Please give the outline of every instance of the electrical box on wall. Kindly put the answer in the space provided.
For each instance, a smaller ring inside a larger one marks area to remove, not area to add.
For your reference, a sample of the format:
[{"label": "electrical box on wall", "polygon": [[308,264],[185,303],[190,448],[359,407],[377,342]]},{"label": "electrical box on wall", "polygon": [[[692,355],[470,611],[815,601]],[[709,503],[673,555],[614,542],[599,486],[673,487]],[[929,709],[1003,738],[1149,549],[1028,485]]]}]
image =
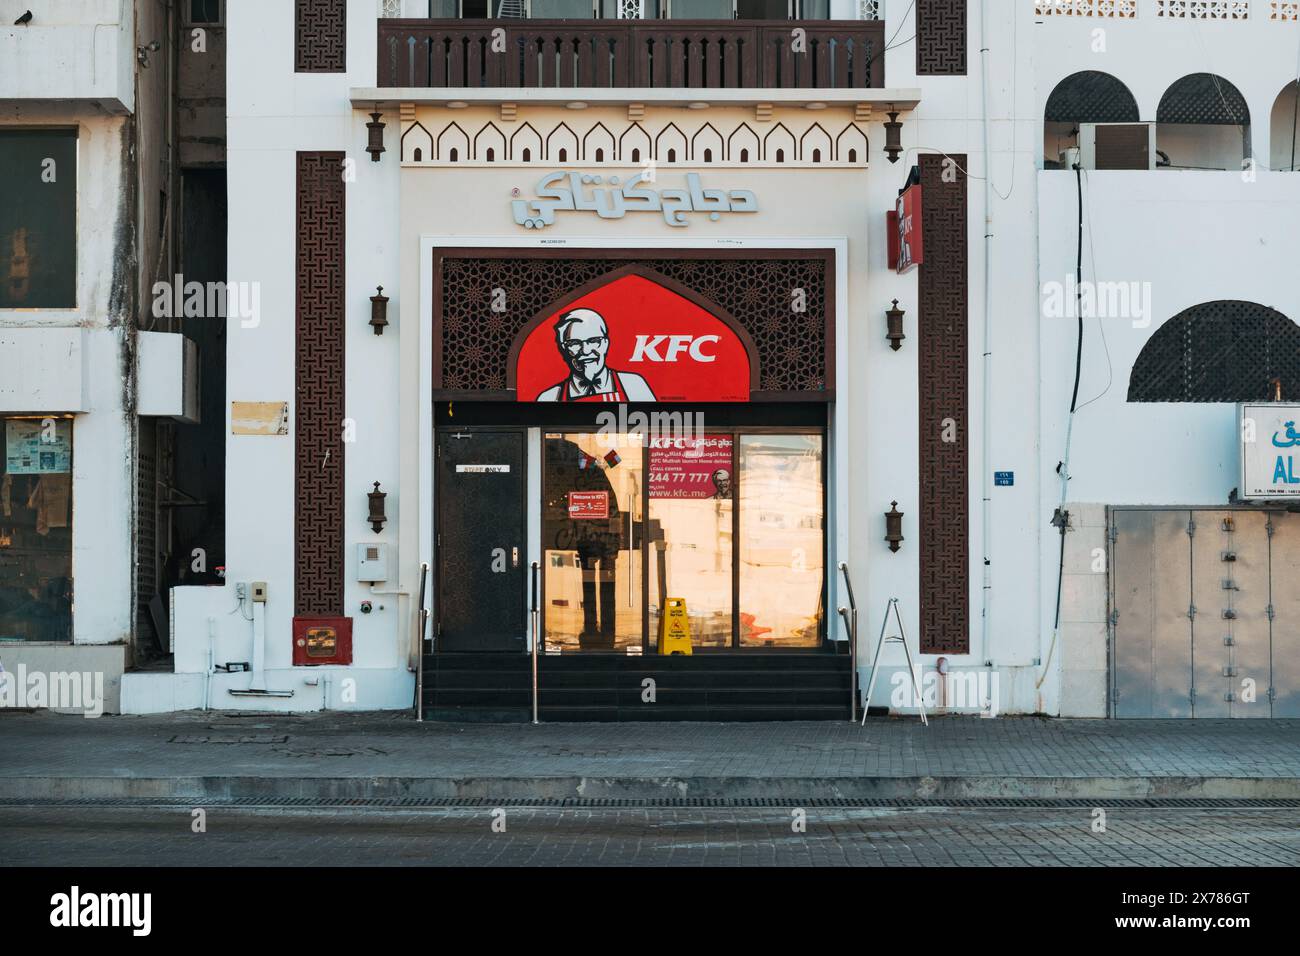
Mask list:
[{"label": "electrical box on wall", "polygon": [[367,583],[371,583],[387,581],[389,576],[388,565],[388,545],[381,543],[364,543],[358,545],[357,564],[357,581]]},{"label": "electrical box on wall", "polygon": [[293,666],[304,666],[328,664],[352,664],[352,619],[345,617],[294,617],[293,622]]}]

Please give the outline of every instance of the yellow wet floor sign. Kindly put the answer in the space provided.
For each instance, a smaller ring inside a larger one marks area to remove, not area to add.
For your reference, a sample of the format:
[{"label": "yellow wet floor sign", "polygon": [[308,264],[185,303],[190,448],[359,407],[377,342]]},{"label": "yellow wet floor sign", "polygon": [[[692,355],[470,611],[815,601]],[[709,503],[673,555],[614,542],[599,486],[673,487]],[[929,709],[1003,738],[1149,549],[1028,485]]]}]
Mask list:
[{"label": "yellow wet floor sign", "polygon": [[665,612],[660,621],[660,630],[658,642],[660,655],[685,654],[692,655],[692,648],[689,622],[685,600],[681,598],[667,598]]}]

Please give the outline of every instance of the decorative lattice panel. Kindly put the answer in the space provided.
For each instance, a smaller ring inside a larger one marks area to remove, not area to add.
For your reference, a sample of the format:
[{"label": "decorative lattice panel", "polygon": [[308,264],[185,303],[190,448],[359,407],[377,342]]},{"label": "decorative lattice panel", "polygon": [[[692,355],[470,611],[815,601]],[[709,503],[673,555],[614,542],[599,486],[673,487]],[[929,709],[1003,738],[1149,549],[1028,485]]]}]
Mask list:
[{"label": "decorative lattice panel", "polygon": [[1131,374],[1128,395],[1129,402],[1250,402],[1274,399],[1279,381],[1283,399],[1300,399],[1300,326],[1273,309],[1250,302],[1225,300],[1198,304],[1178,314],[1158,328],[1140,352]]},{"label": "decorative lattice panel", "polygon": [[1039,16],[1063,16],[1117,18],[1136,18],[1138,11],[1138,0],[1035,0],[1035,14]]},{"label": "decorative lattice panel", "polygon": [[969,627],[968,433],[969,429],[967,236],[966,155],[951,156],[955,166],[939,155],[921,156],[921,179],[925,205],[922,229],[925,260],[918,275],[919,449],[920,649],[922,653],[968,653]]},{"label": "decorative lattice panel", "polygon": [[1243,96],[1233,84],[1221,77],[1208,73],[1199,73],[1184,77],[1170,86],[1162,97],[1157,112],[1158,123],[1191,124],[1245,125],[1250,123],[1249,109]]},{"label": "decorative lattice panel", "polygon": [[1093,123],[1126,123],[1139,121],[1139,110],[1133,95],[1123,83],[1109,74],[1096,71],[1082,71],[1065,78],[1053,89],[1046,104],[1044,118],[1046,122]]},{"label": "decorative lattice panel", "polygon": [[921,75],[967,75],[967,0],[916,0],[916,15],[917,73]]},{"label": "decorative lattice panel", "polygon": [[295,0],[295,73],[337,73],[346,71],[346,0]]},{"label": "decorative lattice panel", "polygon": [[1249,0],[1157,0],[1157,17],[1162,18],[1224,20],[1249,20],[1250,8]]},{"label": "decorative lattice panel", "polygon": [[342,152],[301,152],[297,154],[296,329],[295,393],[295,606],[297,615],[337,615],[343,612],[343,456],[345,309],[345,205]]},{"label": "decorative lattice panel", "polygon": [[[506,388],[509,351],[518,332],[536,315],[577,288],[633,261],[689,288],[724,309],[742,325],[754,340],[759,360],[759,390],[775,392],[819,392],[828,389],[828,333],[830,266],[828,257],[795,257],[774,252],[774,258],[697,258],[676,250],[659,257],[651,253],[637,253],[634,258],[574,258],[451,256],[441,259],[442,306],[440,339],[441,351],[441,391],[500,391]],[[492,310],[493,296],[505,303],[504,311]],[[794,300],[803,305],[803,312],[791,308]]]}]

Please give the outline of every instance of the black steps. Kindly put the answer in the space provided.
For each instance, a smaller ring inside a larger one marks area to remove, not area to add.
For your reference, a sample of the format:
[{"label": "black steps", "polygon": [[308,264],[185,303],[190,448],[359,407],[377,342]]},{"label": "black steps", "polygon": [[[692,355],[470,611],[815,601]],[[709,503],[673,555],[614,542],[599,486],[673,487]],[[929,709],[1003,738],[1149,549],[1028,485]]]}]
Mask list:
[{"label": "black steps", "polygon": [[[848,656],[825,653],[757,653],[660,657],[656,655],[580,654],[539,658],[539,719],[550,722],[623,721],[766,721],[847,719],[850,669]],[[447,653],[425,656],[423,708],[425,720],[506,722],[531,720],[531,660],[520,654]]]}]

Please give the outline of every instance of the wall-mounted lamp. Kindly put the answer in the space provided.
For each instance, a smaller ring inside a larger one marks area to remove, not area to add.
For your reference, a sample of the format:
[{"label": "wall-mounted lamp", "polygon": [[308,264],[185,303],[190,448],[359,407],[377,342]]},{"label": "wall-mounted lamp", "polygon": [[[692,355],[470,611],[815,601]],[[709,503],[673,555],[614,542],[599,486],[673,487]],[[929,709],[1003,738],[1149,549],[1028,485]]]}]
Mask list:
[{"label": "wall-mounted lamp", "polygon": [[149,53],[158,52],[161,48],[159,41],[152,41],[144,46],[137,47],[137,60],[142,67],[147,69],[150,65],[149,58]]},{"label": "wall-mounted lamp", "polygon": [[372,313],[369,322],[376,335],[382,335],[385,327],[389,324],[387,318],[387,305],[390,298],[382,295],[382,286],[377,286],[377,294],[369,298],[372,304]]},{"label": "wall-mounted lamp", "polygon": [[906,312],[898,308],[898,300],[894,299],[892,308],[886,311],[887,323],[887,336],[892,350],[898,351],[905,337],[903,329],[903,318]]},{"label": "wall-mounted lamp", "polygon": [[884,124],[886,139],[884,150],[891,164],[897,162],[903,150],[901,143],[901,131],[902,125],[897,118],[899,114],[895,110],[887,113],[889,121]]},{"label": "wall-mounted lamp", "polygon": [[892,501],[891,510],[885,513],[887,531],[885,539],[889,544],[891,552],[897,552],[904,539],[901,528],[903,513],[897,510],[897,501]]},{"label": "wall-mounted lamp", "polygon": [[372,162],[380,162],[380,154],[385,153],[383,134],[386,124],[380,121],[381,112],[371,112],[371,122],[366,124],[368,131],[368,144],[365,150],[371,154]]},{"label": "wall-mounted lamp", "polygon": [[385,505],[386,493],[379,490],[381,482],[375,481],[374,490],[368,493],[369,505],[369,520],[375,533],[380,533],[387,520],[385,513]]}]

